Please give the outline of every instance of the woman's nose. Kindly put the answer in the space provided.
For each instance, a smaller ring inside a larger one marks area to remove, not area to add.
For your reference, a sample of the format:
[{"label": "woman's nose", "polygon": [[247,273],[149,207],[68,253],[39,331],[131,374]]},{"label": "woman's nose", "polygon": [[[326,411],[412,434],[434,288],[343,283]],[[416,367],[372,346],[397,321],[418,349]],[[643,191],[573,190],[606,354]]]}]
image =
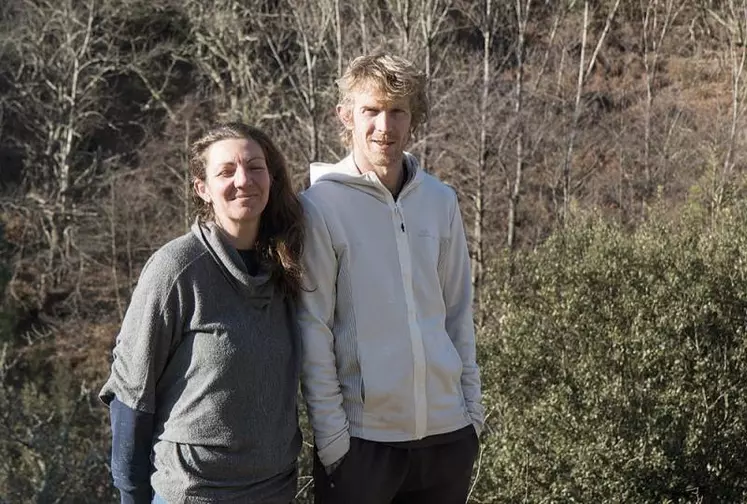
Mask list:
[{"label": "woman's nose", "polygon": [[234,175],[234,184],[236,187],[240,187],[248,185],[252,180],[247,168],[242,163],[238,163],[236,171]]}]

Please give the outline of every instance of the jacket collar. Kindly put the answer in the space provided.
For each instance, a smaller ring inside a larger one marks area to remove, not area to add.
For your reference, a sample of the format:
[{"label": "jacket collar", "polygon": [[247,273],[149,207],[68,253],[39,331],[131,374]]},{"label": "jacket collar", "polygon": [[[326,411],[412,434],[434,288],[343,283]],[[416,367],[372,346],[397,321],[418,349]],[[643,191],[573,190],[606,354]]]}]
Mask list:
[{"label": "jacket collar", "polygon": [[[356,166],[351,153],[336,164],[315,162],[310,165],[310,181],[312,185],[319,182],[326,181],[341,183],[373,195],[380,199],[391,194],[374,172],[368,172],[361,174]],[[425,175],[416,157],[408,152],[404,152],[404,158],[407,180],[400,194],[400,198],[407,192],[422,182]]]}]

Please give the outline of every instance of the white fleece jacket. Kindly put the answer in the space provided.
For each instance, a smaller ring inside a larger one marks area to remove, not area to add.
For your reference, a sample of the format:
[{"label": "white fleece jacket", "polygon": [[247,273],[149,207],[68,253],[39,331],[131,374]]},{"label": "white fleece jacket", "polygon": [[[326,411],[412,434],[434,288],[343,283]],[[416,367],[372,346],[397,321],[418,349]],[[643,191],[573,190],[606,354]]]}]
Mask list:
[{"label": "white fleece jacket", "polygon": [[304,258],[306,275],[299,313],[302,338],[302,386],[322,464],[330,465],[347,453],[351,436],[374,441],[392,442],[413,440],[454,431],[472,423],[479,434],[484,420],[472,317],[470,267],[467,245],[455,191],[419,168],[416,158],[406,153],[409,178],[396,201],[374,173],[359,174],[351,155],[336,164],[311,164],[311,186],[301,196],[308,222]]}]

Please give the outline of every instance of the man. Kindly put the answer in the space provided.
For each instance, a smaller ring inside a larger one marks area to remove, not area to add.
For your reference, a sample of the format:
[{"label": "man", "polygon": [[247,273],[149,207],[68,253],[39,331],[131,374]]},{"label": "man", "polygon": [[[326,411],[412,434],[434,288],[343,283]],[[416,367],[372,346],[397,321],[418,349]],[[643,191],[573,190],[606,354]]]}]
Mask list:
[{"label": "man", "polygon": [[336,110],[344,128],[343,139],[353,152],[336,165],[314,163],[311,167],[311,186],[302,196],[308,225],[304,257],[306,280],[299,313],[303,345],[303,390],[307,402],[317,450],[314,471],[316,503],[365,504],[412,503],[447,504],[465,503],[483,418],[472,315],[469,256],[455,191],[421,170],[416,159],[404,150],[411,136],[427,115],[424,76],[410,63],[395,56],[379,55],[355,58],[339,81],[340,99]]}]

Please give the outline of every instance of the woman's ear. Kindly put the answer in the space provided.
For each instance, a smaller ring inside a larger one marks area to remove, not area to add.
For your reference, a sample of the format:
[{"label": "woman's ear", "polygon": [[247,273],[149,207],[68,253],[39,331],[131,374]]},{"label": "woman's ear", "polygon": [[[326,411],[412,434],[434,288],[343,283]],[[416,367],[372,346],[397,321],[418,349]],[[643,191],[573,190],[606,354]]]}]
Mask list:
[{"label": "woman's ear", "polygon": [[206,186],[204,180],[199,179],[195,179],[193,185],[194,190],[200,198],[204,201],[209,204],[211,203],[211,199],[209,194],[207,191]]}]

